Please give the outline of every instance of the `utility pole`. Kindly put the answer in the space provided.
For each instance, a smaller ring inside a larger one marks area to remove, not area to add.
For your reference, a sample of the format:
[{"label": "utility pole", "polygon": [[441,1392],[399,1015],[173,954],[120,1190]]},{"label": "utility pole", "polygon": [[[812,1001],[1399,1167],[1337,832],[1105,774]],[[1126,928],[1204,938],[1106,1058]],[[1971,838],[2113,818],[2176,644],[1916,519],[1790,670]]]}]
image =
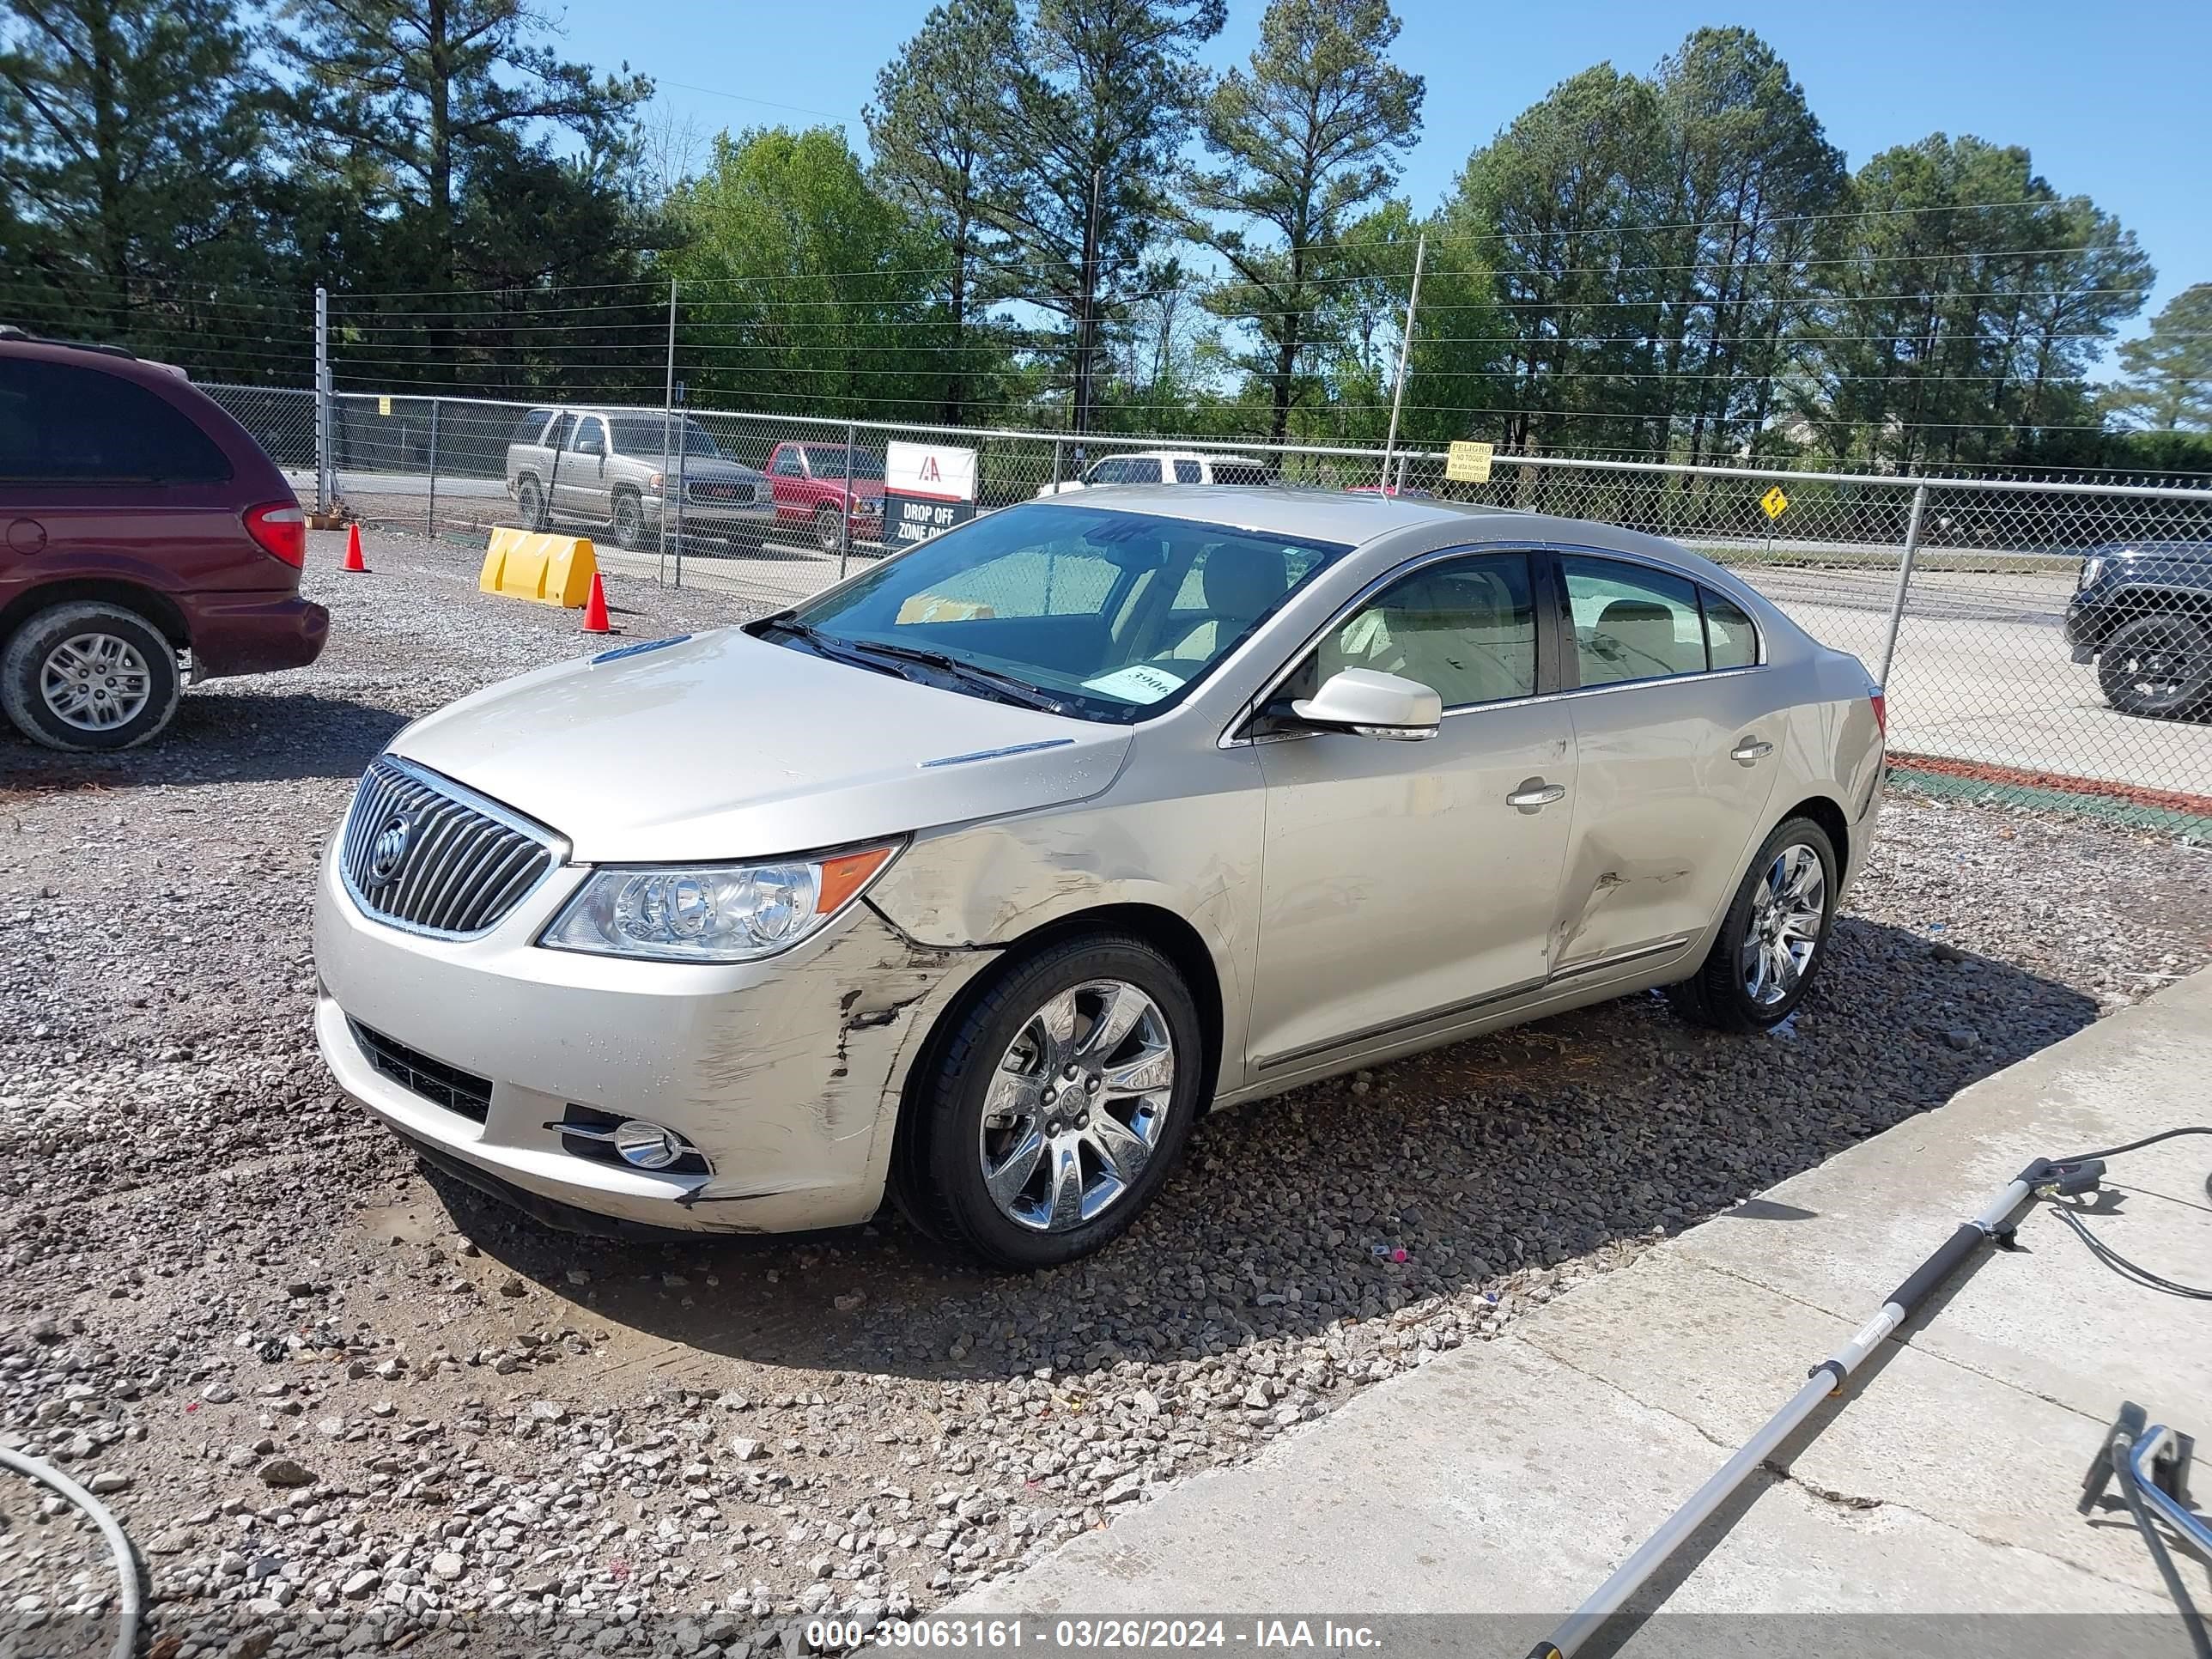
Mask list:
[{"label": "utility pole", "polygon": [[1413,334],[1419,287],[1425,258],[1425,233],[1418,239],[1416,256],[1402,335],[1389,429],[1380,480],[1387,497],[1390,483],[1391,465],[1408,367],[1410,347]]},{"label": "utility pole", "polygon": [[[1094,168],[1085,235],[1082,270],[1083,291],[1079,312],[1078,326],[1074,429],[1079,434],[1089,432],[1095,370],[1094,342],[1100,260],[1097,245],[1097,227],[1103,169]],[[1078,458],[1079,469],[1085,449],[1079,443]]]}]

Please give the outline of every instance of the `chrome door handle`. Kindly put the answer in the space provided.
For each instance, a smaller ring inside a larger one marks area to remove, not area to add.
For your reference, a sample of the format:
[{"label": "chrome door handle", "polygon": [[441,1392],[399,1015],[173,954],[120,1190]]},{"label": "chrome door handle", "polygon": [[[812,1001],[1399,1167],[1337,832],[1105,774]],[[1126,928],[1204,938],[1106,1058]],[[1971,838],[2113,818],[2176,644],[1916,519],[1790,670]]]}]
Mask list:
[{"label": "chrome door handle", "polygon": [[1567,792],[1564,786],[1544,783],[1540,778],[1526,780],[1517,789],[1505,796],[1506,804],[1526,811],[1532,811],[1562,799]]},{"label": "chrome door handle", "polygon": [[1732,758],[1747,767],[1772,753],[1774,746],[1771,742],[1752,738],[1740,743],[1731,752]]}]

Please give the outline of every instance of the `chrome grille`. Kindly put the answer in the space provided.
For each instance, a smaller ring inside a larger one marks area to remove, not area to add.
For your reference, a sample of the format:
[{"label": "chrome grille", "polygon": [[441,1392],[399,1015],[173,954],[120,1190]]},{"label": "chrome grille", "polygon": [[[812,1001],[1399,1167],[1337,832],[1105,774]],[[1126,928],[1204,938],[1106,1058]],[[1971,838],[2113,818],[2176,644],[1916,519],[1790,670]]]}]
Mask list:
[{"label": "chrome grille", "polygon": [[341,845],[341,866],[351,896],[368,915],[416,931],[454,939],[477,936],[496,926],[550,869],[556,859],[550,836],[515,814],[422,768],[389,755],[374,760],[358,787]]},{"label": "chrome grille", "polygon": [[693,480],[688,485],[689,499],[703,503],[749,504],[756,501],[756,486],[749,483]]}]

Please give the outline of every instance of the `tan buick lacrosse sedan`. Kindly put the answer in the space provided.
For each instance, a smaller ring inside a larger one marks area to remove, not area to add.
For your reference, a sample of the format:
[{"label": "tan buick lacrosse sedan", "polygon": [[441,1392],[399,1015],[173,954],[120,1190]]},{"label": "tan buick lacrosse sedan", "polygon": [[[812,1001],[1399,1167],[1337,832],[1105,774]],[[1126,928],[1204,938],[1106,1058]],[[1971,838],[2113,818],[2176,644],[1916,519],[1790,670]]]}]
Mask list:
[{"label": "tan buick lacrosse sedan", "polygon": [[1419,501],[1245,488],[1110,489],[1015,507],[949,532],[762,623],[613,649],[495,685],[408,727],[372,764],[323,859],[315,927],[320,1048],[343,1087],[445,1170],[565,1225],[761,1231],[860,1223],[891,1195],[919,1225],[1010,1268],[1063,1262],[1127,1228],[1160,1188],[1201,1113],[1561,1009],[1665,985],[1686,1016],[1739,1033],[1773,1025],[1797,1006],[1822,958],[1840,897],[1865,860],[1883,782],[1882,702],[1857,660],[1818,645],[1731,574],[1665,541],[1589,523]]}]

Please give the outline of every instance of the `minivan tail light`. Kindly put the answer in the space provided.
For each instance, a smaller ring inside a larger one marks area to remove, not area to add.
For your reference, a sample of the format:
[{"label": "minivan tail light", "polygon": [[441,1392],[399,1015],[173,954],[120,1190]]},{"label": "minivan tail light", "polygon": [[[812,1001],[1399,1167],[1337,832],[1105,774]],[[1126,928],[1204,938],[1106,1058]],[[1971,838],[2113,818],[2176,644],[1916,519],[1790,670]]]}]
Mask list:
[{"label": "minivan tail light", "polygon": [[271,502],[250,508],[244,514],[244,525],[250,536],[263,550],[295,569],[303,569],[307,543],[307,524],[303,509],[295,501]]},{"label": "minivan tail light", "polygon": [[1885,740],[1887,735],[1886,695],[1883,687],[1871,686],[1869,691],[1869,699],[1879,729]]}]

